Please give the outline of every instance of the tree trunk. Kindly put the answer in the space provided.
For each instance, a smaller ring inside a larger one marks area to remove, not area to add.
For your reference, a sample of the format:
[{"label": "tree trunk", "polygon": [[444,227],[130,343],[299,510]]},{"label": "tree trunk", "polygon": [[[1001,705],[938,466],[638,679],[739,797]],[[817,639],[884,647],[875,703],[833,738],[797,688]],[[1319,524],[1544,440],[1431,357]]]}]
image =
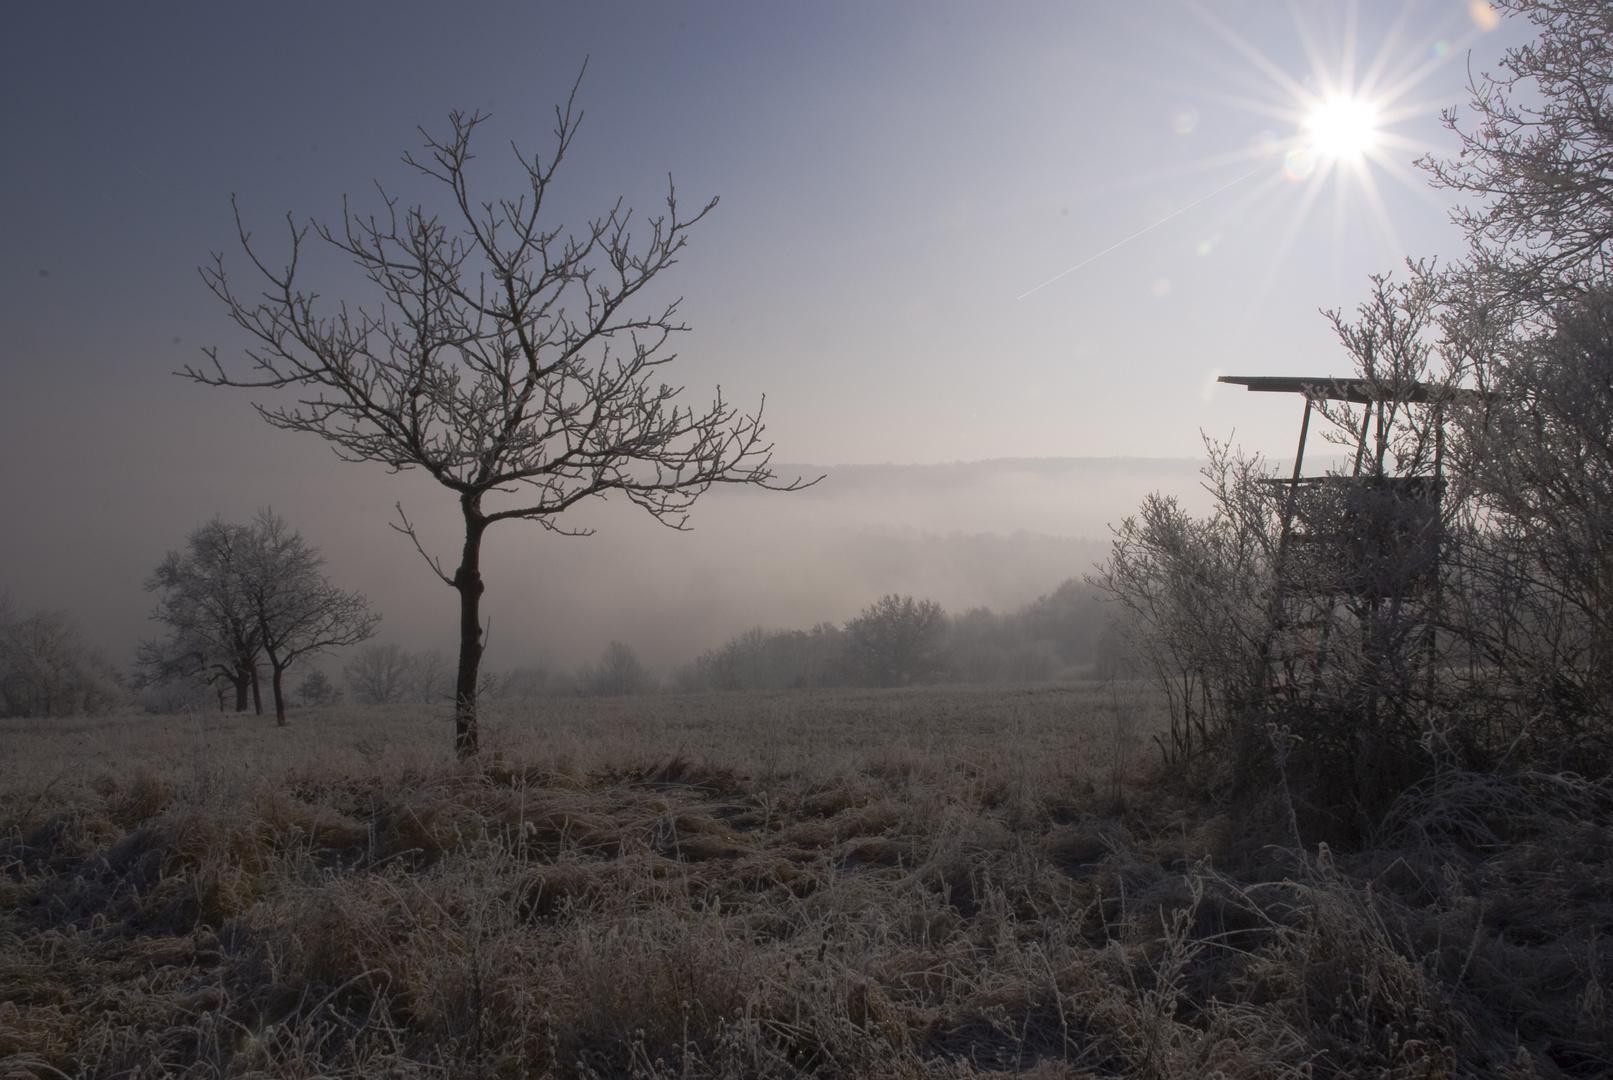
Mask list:
[{"label": "tree trunk", "polygon": [[480,496],[468,494],[461,497],[466,529],[461,563],[452,581],[461,599],[460,643],[455,696],[455,747],[460,758],[473,756],[478,751],[477,690],[483,646],[479,604],[484,587],[479,565],[481,540],[487,524],[479,509]]},{"label": "tree trunk", "polygon": [[235,690],[235,712],[240,713],[245,712],[248,706],[252,679],[250,673],[243,668],[238,668],[236,672],[229,680],[233,685]]},{"label": "tree trunk", "polygon": [[282,688],[283,667],[277,666],[273,669],[272,680],[272,689],[276,714],[277,726],[287,726],[287,721]]},{"label": "tree trunk", "polygon": [[263,711],[260,681],[260,674],[255,660],[251,668],[251,691],[255,714],[261,716]]},{"label": "tree trunk", "polygon": [[265,649],[271,665],[271,686],[277,726],[287,726],[287,721],[282,686],[282,678],[284,670],[289,660],[283,663],[274,650]]}]

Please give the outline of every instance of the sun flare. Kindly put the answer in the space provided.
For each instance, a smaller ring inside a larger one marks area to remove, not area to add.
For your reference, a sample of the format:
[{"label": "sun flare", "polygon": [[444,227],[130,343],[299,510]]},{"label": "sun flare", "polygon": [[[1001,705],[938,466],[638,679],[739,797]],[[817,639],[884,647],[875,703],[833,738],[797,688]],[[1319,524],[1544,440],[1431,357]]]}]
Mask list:
[{"label": "sun flare", "polygon": [[1378,108],[1368,100],[1340,96],[1324,100],[1311,111],[1302,126],[1320,155],[1334,159],[1358,159],[1374,147],[1378,140]]},{"label": "sun flare", "polygon": [[[1287,223],[1262,255],[1266,269],[1249,293],[1253,313],[1283,271],[1283,266],[1313,216],[1329,214],[1334,245],[1367,231],[1390,254],[1405,251],[1382,187],[1386,179],[1444,214],[1448,211],[1413,164],[1433,150],[1426,135],[1403,127],[1438,116],[1440,103],[1420,87],[1500,22],[1501,15],[1485,0],[1425,13],[1423,0],[1401,0],[1398,16],[1368,20],[1381,35],[1373,48],[1362,48],[1360,0],[1320,0],[1308,5],[1289,4],[1297,50],[1269,54],[1195,0],[1180,1],[1231,53],[1207,45],[1197,50],[1214,81],[1165,84],[1178,98],[1169,126],[1175,138],[1200,137],[1217,104],[1252,118],[1258,127],[1239,150],[1226,142],[1207,154],[1143,173],[1114,187],[1142,186],[1204,173],[1209,179],[1200,196],[1021,294],[1023,299],[1214,198],[1218,203],[1192,251],[1208,258],[1236,228],[1263,214],[1287,216]],[[1234,187],[1242,188],[1234,197],[1217,198]]]},{"label": "sun flare", "polygon": [[[1219,101],[1266,121],[1266,128],[1249,140],[1244,161],[1276,165],[1207,224],[1206,232],[1224,233],[1244,211],[1281,207],[1288,221],[1267,260],[1269,267],[1250,295],[1262,297],[1275,281],[1308,220],[1330,203],[1331,231],[1336,244],[1366,227],[1390,253],[1405,250],[1382,187],[1385,180],[1445,211],[1411,163],[1430,151],[1426,138],[1403,127],[1438,115],[1438,106],[1419,87],[1500,22],[1490,5],[1482,2],[1419,16],[1419,0],[1400,0],[1400,13],[1382,24],[1381,37],[1369,48],[1361,36],[1362,11],[1358,0],[1289,7],[1299,50],[1291,55],[1266,53],[1193,0],[1182,2],[1241,59],[1237,64],[1212,56],[1210,61],[1230,78],[1220,86],[1201,86],[1195,96],[1199,101]],[[1233,158],[1209,157],[1205,161],[1233,165]]]}]

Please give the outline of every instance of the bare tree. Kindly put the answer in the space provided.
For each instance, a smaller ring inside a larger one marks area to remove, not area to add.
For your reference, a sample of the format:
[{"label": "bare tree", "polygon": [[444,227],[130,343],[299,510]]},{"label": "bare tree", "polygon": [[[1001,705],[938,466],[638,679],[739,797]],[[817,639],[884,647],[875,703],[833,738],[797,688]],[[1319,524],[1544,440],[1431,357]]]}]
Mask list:
[{"label": "bare tree", "polygon": [[1473,123],[1455,109],[1445,110],[1445,123],[1461,139],[1461,153],[1451,161],[1427,157],[1422,163],[1438,185],[1479,199],[1453,214],[1473,245],[1470,259],[1458,269],[1492,323],[1540,314],[1589,283],[1608,278],[1613,225],[1613,10],[1605,0],[1493,0],[1495,8],[1527,18],[1539,31],[1536,40],[1507,50],[1496,75],[1480,74],[1470,84]]},{"label": "bare tree", "polygon": [[1462,153],[1452,161],[1424,160],[1437,185],[1477,198],[1454,216],[1469,240],[1469,256],[1444,274],[1441,319],[1448,350],[1460,356],[1480,393],[1461,411],[1452,453],[1473,488],[1477,519],[1466,548],[1455,630],[1472,647],[1474,685],[1483,685],[1489,723],[1506,731],[1507,754],[1533,743],[1536,759],[1553,757],[1578,769],[1601,770],[1613,759],[1613,430],[1613,10],[1602,0],[1497,0],[1496,6],[1533,23],[1536,39],[1506,51],[1497,75],[1483,74],[1471,81],[1471,113],[1446,112],[1446,123],[1461,139]]},{"label": "bare tree", "polygon": [[[341,227],[289,225],[291,257],[281,270],[263,260],[238,216],[239,240],[265,284],[261,295],[237,292],[219,255],[202,274],[235,323],[255,339],[249,373],[231,373],[210,350],[211,367],[181,373],[209,385],[297,391],[296,403],[257,405],[267,423],[329,440],[345,460],[378,462],[395,471],[419,467],[454,494],[464,523],[459,565],[451,574],[426,553],[400,505],[400,525],[440,579],[460,594],[460,642],[456,684],[456,747],[462,756],[477,749],[476,697],[483,648],[481,542],[495,522],[524,519],[567,533],[557,517],[584,499],[619,492],[664,523],[681,529],[694,499],[715,482],[774,486],[759,412],[744,416],[718,396],[704,409],[678,404],[679,389],[654,380],[675,355],[665,350],[671,335],[687,328],[677,321],[677,300],[660,305],[643,295],[657,276],[674,264],[692,226],[715,206],[715,198],[692,216],[682,216],[670,184],[664,215],[647,220],[637,240],[629,231],[633,213],[618,201],[574,235],[544,214],[550,187],[580,123],[574,89],[557,120],[551,156],[521,156],[526,189],[511,198],[481,200],[469,190],[470,141],[486,115],[452,112],[446,140],[426,135],[426,159],[405,155],[404,162],[448,191],[452,226],[422,204],[405,209],[383,191],[379,217],[345,212]],[[355,264],[373,285],[378,305],[325,309],[301,284],[297,268],[310,232]]]},{"label": "bare tree", "polygon": [[635,653],[629,646],[617,641],[611,641],[597,666],[584,665],[577,675],[577,683],[581,693],[597,696],[620,696],[640,694],[652,690],[652,682]]},{"label": "bare tree", "polygon": [[323,560],[318,549],[307,544],[302,536],[269,510],[261,510],[250,532],[252,541],[242,568],[242,588],[255,619],[265,658],[269,661],[277,725],[286,725],[283,674],[298,658],[363,641],[372,636],[380,617],[370,612],[363,594],[346,592],[333,585],[322,573]]},{"label": "bare tree", "polygon": [[1227,741],[1262,688],[1262,660],[1272,617],[1282,513],[1268,493],[1269,466],[1262,457],[1243,458],[1228,445],[1205,438],[1210,461],[1202,472],[1215,506],[1208,518],[1192,518],[1174,498],[1152,493],[1137,513],[1116,527],[1110,558],[1088,580],[1118,605],[1116,627],[1135,663],[1165,692],[1170,708],[1170,730],[1160,741],[1166,760],[1181,761]]},{"label": "bare tree", "polygon": [[940,605],[930,600],[915,601],[912,597],[890,594],[879,599],[846,624],[844,634],[847,662],[865,681],[882,686],[905,685],[941,674],[947,667],[941,645],[946,628],[946,617]]},{"label": "bare tree", "polygon": [[[1476,494],[1483,529],[1474,530],[1465,550],[1463,599],[1458,630],[1489,668],[1493,703],[1514,702],[1508,728],[1541,756],[1569,753],[1575,768],[1589,769],[1613,758],[1613,292],[1589,286],[1579,301],[1563,301],[1552,313],[1552,330],[1503,342],[1484,358],[1486,391],[1482,406],[1464,412],[1458,456]],[[1595,745],[1591,761],[1578,756]]]},{"label": "bare tree", "polygon": [[401,701],[409,694],[411,656],[395,644],[381,645],[376,644],[360,649],[345,666],[343,672],[354,700],[363,704],[388,704]]},{"label": "bare tree", "polygon": [[169,627],[167,639],[142,642],[136,655],[141,680],[150,684],[192,679],[229,685],[234,688],[236,712],[246,710],[249,692],[257,713],[262,713],[258,666],[263,643],[257,620],[243,587],[242,574],[248,550],[253,543],[251,526],[231,525],[216,517],[187,536],[185,552],[171,551],[144,585],[148,591],[160,593],[159,603],[151,618]]},{"label": "bare tree", "polygon": [[540,698],[555,692],[555,683],[563,680],[553,680],[547,668],[541,664],[531,664],[503,673],[496,688],[498,697],[514,699],[527,699]]},{"label": "bare tree", "polygon": [[264,509],[250,525],[231,524],[216,518],[189,534],[185,552],[170,552],[145,586],[162,595],[152,618],[166,624],[172,632],[166,640],[141,643],[138,655],[144,681],[156,683],[188,679],[228,683],[235,688],[237,711],[244,711],[249,690],[261,714],[259,658],[268,659],[277,723],[286,723],[282,680],[285,671],[297,658],[369,638],[379,617],[369,614],[363,596],[337,590],[321,573],[322,556],[272,512]]},{"label": "bare tree", "polygon": [[307,706],[326,706],[336,704],[342,698],[342,692],[334,686],[326,673],[322,669],[314,668],[300,682],[295,692],[300,704]]},{"label": "bare tree", "polygon": [[428,705],[452,696],[453,681],[448,660],[441,649],[431,648],[410,655],[408,676],[410,695]]}]

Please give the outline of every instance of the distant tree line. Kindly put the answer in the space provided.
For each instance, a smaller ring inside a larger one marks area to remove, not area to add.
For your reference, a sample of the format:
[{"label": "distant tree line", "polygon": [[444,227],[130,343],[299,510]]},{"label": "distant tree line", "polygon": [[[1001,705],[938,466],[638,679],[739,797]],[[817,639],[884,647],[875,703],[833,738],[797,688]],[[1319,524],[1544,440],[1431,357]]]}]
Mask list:
[{"label": "distant tree line", "polygon": [[[359,705],[422,704],[453,703],[455,690],[454,669],[446,651],[436,648],[413,653],[394,644],[371,644],[359,650],[343,668],[347,699]],[[633,648],[612,640],[597,663],[585,663],[572,670],[552,670],[538,663],[500,673],[483,670],[479,678],[478,695],[500,699],[588,696],[626,696],[660,691],[662,684],[645,669]],[[329,704],[343,695],[318,671],[309,677],[320,680],[317,686],[298,690],[303,704]]]},{"label": "distant tree line", "polygon": [[[140,643],[129,684],[61,612],[21,612],[0,596],[0,716],[59,716],[103,712],[131,702],[158,714],[198,709],[264,713],[267,698],[282,725],[289,706],[454,704],[456,663],[443,648],[410,651],[390,642],[365,644],[379,621],[360,594],[342,591],[323,576],[320,551],[267,509],[246,525],[215,518],[190,532],[183,549],[169,552],[144,585],[159,598],[151,616],[167,633]],[[650,674],[630,645],[612,640],[597,661],[566,669],[537,664],[479,675],[478,694],[503,699],[847,686],[899,686],[935,682],[1027,682],[1113,671],[1117,638],[1094,588],[1073,578],[1017,611],[999,614],[981,606],[951,617],[935,601],[891,594],[880,598],[842,625],[825,622],[806,630],[749,629],[677,669],[664,681]],[[340,669],[341,686],[309,659],[351,645],[361,645]]]},{"label": "distant tree line", "polygon": [[[358,596],[337,590],[318,573],[319,552],[267,511],[246,526],[215,519],[190,533],[184,551],[171,551],[145,585],[160,597],[152,618],[167,627],[168,635],[140,643],[132,687],[60,611],[20,612],[0,597],[0,716],[60,716],[104,712],[131,701],[154,713],[197,709],[263,712],[268,696],[281,723],[289,706],[452,704],[455,690],[453,660],[444,649],[411,650],[373,642],[355,650],[340,670],[341,686],[322,668],[298,664],[303,673],[294,685],[284,677],[294,662],[369,638],[378,620]],[[1116,633],[1094,587],[1073,579],[1016,611],[999,614],[981,606],[951,617],[935,601],[891,594],[880,598],[843,625],[820,623],[808,630],[749,629],[676,669],[665,682],[649,673],[631,646],[612,640],[597,661],[566,670],[535,664],[481,676],[479,693],[501,700],[839,686],[898,686],[937,682],[1029,682],[1112,673],[1121,662]],[[323,602],[332,606],[318,620],[309,617]]]},{"label": "distant tree line", "polygon": [[842,626],[824,621],[807,630],[749,629],[673,671],[664,686],[647,673],[630,647],[614,640],[599,661],[567,673],[535,664],[508,672],[486,687],[493,697],[506,698],[613,695],[846,686],[897,686],[941,682],[1028,682],[1111,674],[1124,660],[1096,588],[1072,578],[1047,594],[1013,612],[997,614],[982,606],[951,617],[935,601],[893,594],[879,598]]},{"label": "distant tree line", "polygon": [[658,692],[663,689],[661,682],[649,673],[631,646],[612,639],[596,663],[584,663],[571,671],[560,670],[552,671],[542,664],[533,664],[484,679],[483,691],[493,697],[503,699],[524,699],[545,697],[598,696],[628,696]]},{"label": "distant tree line", "polygon": [[1063,677],[1087,677],[1099,666],[1108,614],[1099,604],[1097,591],[1080,580],[1070,579],[1051,592],[1013,612],[999,614],[981,606],[951,617],[935,601],[891,594],[874,601],[841,627],[823,622],[806,631],[751,629],[675,672],[673,685],[684,691],[830,686],[899,686],[933,682],[999,683],[1040,681]]}]

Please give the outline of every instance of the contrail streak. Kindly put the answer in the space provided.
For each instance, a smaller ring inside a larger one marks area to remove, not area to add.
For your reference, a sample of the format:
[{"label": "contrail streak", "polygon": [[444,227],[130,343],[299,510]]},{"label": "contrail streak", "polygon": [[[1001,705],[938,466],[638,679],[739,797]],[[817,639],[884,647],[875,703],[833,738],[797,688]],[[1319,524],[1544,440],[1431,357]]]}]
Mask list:
[{"label": "contrail streak", "polygon": [[1217,189],[1095,254],[1016,297],[1016,300],[1022,299],[1059,280],[1063,277],[1081,268],[1193,208],[1264,169],[1266,165],[1262,164]]}]

